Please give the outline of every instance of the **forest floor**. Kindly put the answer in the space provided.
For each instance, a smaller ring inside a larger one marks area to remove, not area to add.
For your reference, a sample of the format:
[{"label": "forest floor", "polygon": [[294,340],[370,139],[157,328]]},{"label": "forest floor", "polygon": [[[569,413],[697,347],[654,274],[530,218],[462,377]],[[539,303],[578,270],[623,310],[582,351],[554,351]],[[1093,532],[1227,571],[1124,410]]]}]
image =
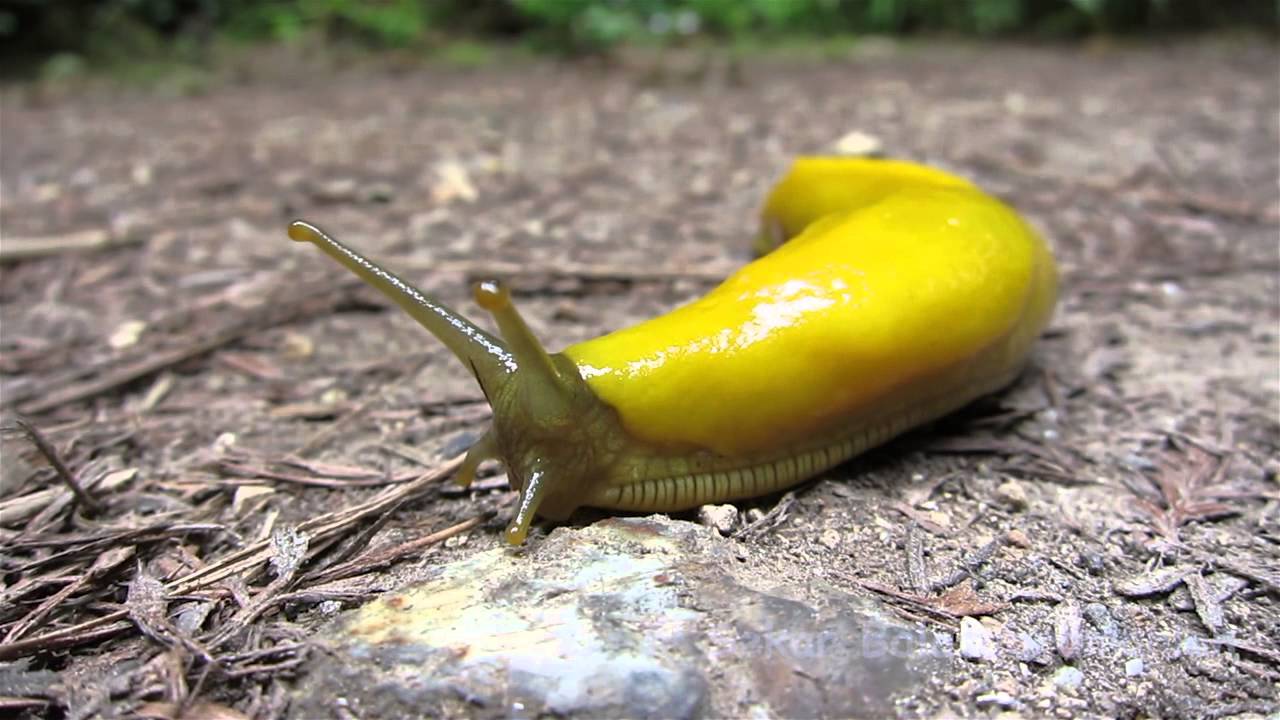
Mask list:
[{"label": "forest floor", "polygon": [[[468,279],[505,276],[534,331],[554,349],[655,315],[699,295],[748,259],[759,201],[794,156],[855,145],[941,166],[973,179],[1023,212],[1049,239],[1063,271],[1059,309],[1025,376],[1007,392],[827,473],[787,494],[737,504],[742,513],[775,510],[768,528],[731,539],[750,571],[777,588],[828,586],[912,612],[953,631],[972,615],[1002,647],[988,658],[959,658],[901,709],[904,714],[1217,717],[1280,711],[1280,87],[1275,43],[1233,38],[1128,46],[859,45],[839,58],[759,58],[736,65],[692,56],[625,60],[615,65],[534,62],[472,69],[381,63],[323,67],[267,55],[192,96],[86,86],[10,85],[1,92],[0,378],[5,426],[0,493],[0,706],[55,718],[124,714],[274,717],[288,711],[291,683],[307,667],[310,637],[336,613],[501,542],[513,495],[496,467],[466,493],[424,480],[478,436],[489,412],[468,372],[406,317],[283,230],[296,216],[314,220],[471,316]],[[446,528],[439,544],[399,547]]]}]

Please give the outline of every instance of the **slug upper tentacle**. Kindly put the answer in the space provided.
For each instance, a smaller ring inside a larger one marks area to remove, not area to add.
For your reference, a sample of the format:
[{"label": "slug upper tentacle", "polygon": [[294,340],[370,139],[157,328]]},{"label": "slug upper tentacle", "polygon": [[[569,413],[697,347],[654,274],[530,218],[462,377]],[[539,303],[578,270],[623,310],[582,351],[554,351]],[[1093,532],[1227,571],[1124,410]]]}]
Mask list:
[{"label": "slug upper tentacle", "polygon": [[670,313],[551,354],[536,340],[499,282],[477,283],[473,297],[496,320],[501,340],[309,224],[295,221],[288,232],[293,239],[312,242],[404,308],[473,371],[493,409],[493,425],[469,452],[457,476],[466,485],[483,459],[500,459],[522,497],[505,537],[514,545],[523,541],[535,514],[561,521],[582,505],[643,511],[671,510],[768,493],[787,487],[1012,382],[1052,312],[1057,290],[1056,267],[1045,243],[1015,212],[967,181],[939,170],[905,162],[859,158],[801,158],[765,201],[757,247],[773,252],[741,269],[708,294]]}]

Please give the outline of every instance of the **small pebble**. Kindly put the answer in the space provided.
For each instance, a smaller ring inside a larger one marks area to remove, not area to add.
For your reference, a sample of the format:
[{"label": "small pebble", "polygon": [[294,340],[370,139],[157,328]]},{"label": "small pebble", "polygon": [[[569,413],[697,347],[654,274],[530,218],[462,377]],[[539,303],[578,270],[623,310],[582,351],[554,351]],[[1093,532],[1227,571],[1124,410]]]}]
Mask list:
[{"label": "small pebble", "polygon": [[749,525],[758,521],[764,517],[764,512],[757,508],[751,508],[746,512],[745,519],[747,524]]},{"label": "small pebble", "polygon": [[1144,661],[1140,658],[1132,658],[1125,662],[1125,672],[1128,677],[1136,677],[1142,675],[1144,671]]},{"label": "small pebble", "polygon": [[359,186],[356,180],[351,178],[339,178],[320,183],[311,190],[312,198],[323,203],[336,203],[345,202],[353,199]]},{"label": "small pebble", "polygon": [[1194,657],[1204,655],[1207,651],[1205,644],[1198,638],[1194,636],[1189,636],[1180,643],[1179,648],[1180,654],[1184,657]]},{"label": "small pebble", "polygon": [[147,328],[147,322],[139,320],[129,320],[119,325],[108,338],[108,344],[112,349],[121,350],[135,345]]},{"label": "small pebble", "polygon": [[995,493],[997,498],[1004,504],[1014,510],[1021,510],[1026,508],[1028,504],[1028,498],[1025,489],[1021,483],[1012,479],[1008,479],[996,488]]},{"label": "small pebble", "polygon": [[1080,687],[1084,679],[1083,673],[1074,667],[1070,666],[1064,666],[1055,672],[1052,678],[1054,684],[1061,688],[1074,692]]},{"label": "small pebble", "polygon": [[1006,538],[1011,545],[1022,548],[1029,548],[1031,544],[1029,537],[1021,530],[1016,528],[1011,530],[1006,534]]},{"label": "small pebble", "polygon": [[224,432],[217,437],[213,444],[213,452],[218,455],[224,454],[236,445],[237,437],[235,433],[228,432]]},{"label": "small pebble", "polygon": [[1083,606],[1083,616],[1101,633],[1107,637],[1114,637],[1116,633],[1115,623],[1107,607],[1101,603],[1088,603]]},{"label": "small pebble", "polygon": [[1051,662],[1051,658],[1043,645],[1033,637],[1026,633],[1021,633],[1019,636],[1021,643],[1021,648],[1017,654],[1018,659],[1023,662],[1041,665],[1046,665]]},{"label": "small pebble", "polygon": [[995,656],[993,639],[991,632],[976,619],[967,616],[961,619],[959,634],[959,652],[965,659],[977,661],[991,659]]},{"label": "small pebble", "polygon": [[1101,554],[1091,551],[1087,551],[1079,554],[1076,559],[1076,564],[1087,571],[1090,575],[1099,576],[1105,572],[1105,562]]},{"label": "small pebble", "polygon": [[381,182],[375,182],[364,188],[364,199],[370,202],[381,203],[388,203],[394,198],[395,192],[394,186],[389,183]]},{"label": "small pebble", "polygon": [[877,137],[861,131],[855,130],[846,134],[833,144],[833,149],[841,155],[860,156],[874,156],[880,154],[883,148],[882,141]]},{"label": "small pebble", "polygon": [[730,534],[737,522],[738,510],[734,505],[728,504],[716,505],[708,504],[700,507],[698,513],[698,519],[701,524],[714,528],[721,536]]},{"label": "small pebble", "polygon": [[1004,708],[1009,708],[1017,705],[1017,701],[1013,696],[1006,692],[996,691],[977,696],[975,699],[976,704],[980,707],[992,705]]},{"label": "small pebble", "polygon": [[838,550],[842,543],[842,538],[840,533],[833,529],[827,529],[822,532],[819,537],[819,543],[828,548],[834,550]]}]

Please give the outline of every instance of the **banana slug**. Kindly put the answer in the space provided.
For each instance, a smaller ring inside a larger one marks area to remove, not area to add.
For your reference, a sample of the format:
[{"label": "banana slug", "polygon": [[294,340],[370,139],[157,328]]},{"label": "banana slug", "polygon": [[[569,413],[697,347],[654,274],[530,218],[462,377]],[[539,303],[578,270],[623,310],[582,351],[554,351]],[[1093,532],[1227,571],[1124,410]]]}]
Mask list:
[{"label": "banana slug", "polygon": [[801,157],[765,200],[756,247],[772,251],[739,270],[706,295],[664,315],[549,354],[532,334],[501,283],[486,280],[473,286],[474,300],[495,319],[500,339],[303,220],[292,223],[287,233],[295,240],[310,242],[394,301],[449,348],[472,371],[493,411],[492,425],[468,451],[456,480],[466,487],[483,460],[501,460],[520,495],[517,512],[504,533],[511,545],[523,543],[535,514],[560,522],[582,505],[632,511],[671,511],[770,493],[786,488],[1010,383],[1019,373],[1057,298],[1057,269],[1045,242],[1013,210],[967,181],[939,170],[906,162],[863,158]]}]

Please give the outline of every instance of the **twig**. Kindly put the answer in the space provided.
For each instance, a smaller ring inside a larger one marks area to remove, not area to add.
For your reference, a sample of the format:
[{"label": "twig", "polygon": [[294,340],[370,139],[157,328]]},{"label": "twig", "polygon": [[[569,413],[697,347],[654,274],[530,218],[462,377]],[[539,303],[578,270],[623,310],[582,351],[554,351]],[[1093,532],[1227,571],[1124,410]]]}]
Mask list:
[{"label": "twig", "polygon": [[890,507],[913,521],[912,528],[919,527],[934,535],[942,537],[954,537],[956,532],[931,519],[928,514],[915,508],[906,502],[900,501],[893,503]]},{"label": "twig", "polygon": [[97,618],[31,638],[0,644],[0,661],[13,660],[36,652],[63,649],[89,643],[99,639],[105,638],[132,627],[131,623],[124,621],[128,614],[126,610],[117,610]]},{"label": "twig", "polygon": [[930,591],[937,592],[952,587],[973,574],[980,567],[988,561],[1003,544],[1004,536],[1000,534],[961,560],[960,565],[947,575],[929,582],[927,587]]},{"label": "twig", "polygon": [[795,491],[788,491],[771,510],[762,517],[734,533],[732,537],[739,539],[745,539],[757,537],[775,528],[785,520],[788,512],[795,502]]},{"label": "twig", "polygon": [[1269,592],[1280,594],[1280,575],[1233,560],[1224,554],[1214,554],[1192,549],[1192,553],[1198,561],[1210,566],[1217,566],[1228,572],[1258,583],[1266,588]]},{"label": "twig", "polygon": [[108,551],[97,558],[89,568],[61,589],[48,597],[20,621],[14,624],[3,640],[7,643],[11,643],[26,634],[35,627],[56,607],[83,588],[116,569],[121,563],[131,558],[135,551],[135,546],[129,545]]},{"label": "twig", "polygon": [[959,616],[948,611],[935,607],[925,600],[887,585],[875,581],[862,579],[836,570],[836,575],[863,588],[877,593],[922,612],[932,621],[950,628],[954,628],[954,624],[959,620]]},{"label": "twig", "polygon": [[158,353],[114,369],[103,377],[69,385],[22,407],[21,412],[28,414],[40,414],[69,403],[91,398],[154,373],[207,353],[212,350],[240,338],[253,329],[244,326],[227,328],[212,336],[189,345]]},{"label": "twig", "polygon": [[321,583],[334,581],[365,573],[436,544],[476,527],[493,518],[497,514],[492,509],[476,516],[434,533],[412,541],[386,548],[355,560],[326,568],[312,577],[305,578],[306,581]]},{"label": "twig", "polygon": [[255,310],[257,317],[241,318],[227,324],[208,336],[168,350],[162,351],[113,367],[106,367],[102,376],[87,380],[43,386],[26,391],[23,396],[37,399],[20,407],[20,412],[30,415],[41,414],[70,403],[88,399],[204,354],[252,333],[315,314],[326,312],[340,302],[346,289],[355,286],[349,281],[335,288],[333,283],[318,283],[307,291],[285,300],[267,298]]},{"label": "twig", "polygon": [[83,489],[62,460],[58,453],[36,427],[23,419],[18,419],[14,421],[23,429],[33,444],[54,469],[58,477],[70,490],[78,501],[88,508],[96,512],[102,510],[102,504]]},{"label": "twig", "polygon": [[232,639],[273,606],[279,595],[292,586],[300,576],[299,570],[307,555],[309,538],[301,533],[278,531],[272,538],[273,564],[278,575],[270,583],[253,597],[250,603],[242,607],[217,630],[206,642],[211,649],[217,649]]},{"label": "twig", "polygon": [[121,237],[114,237],[108,230],[100,228],[92,228],[60,235],[37,237],[6,237],[0,247],[0,263],[5,263],[74,251],[96,250],[138,244],[145,239],[140,235],[128,235]]},{"label": "twig", "polygon": [[257,480],[273,480],[307,486],[335,488],[381,486],[406,482],[420,476],[418,472],[408,472],[389,477],[379,477],[366,479],[314,477],[274,470],[263,466],[255,466],[228,460],[217,462],[217,469],[236,477]]},{"label": "twig", "polygon": [[1203,639],[1206,643],[1230,647],[1239,651],[1257,656],[1274,666],[1280,668],[1280,652],[1232,638],[1225,637]]},{"label": "twig", "polygon": [[915,524],[910,524],[908,530],[906,547],[907,559],[907,572],[912,588],[918,592],[928,589],[927,572],[924,557],[924,542],[918,528]]},{"label": "twig", "polygon": [[[329,539],[363,518],[379,515],[406,498],[414,496],[433,483],[453,473],[462,462],[462,454],[408,483],[392,486],[360,505],[325,514],[299,524],[297,532],[309,536],[311,548],[321,547]],[[38,636],[9,643],[0,643],[0,661],[6,661],[37,652],[72,647],[110,636],[135,626],[125,620],[130,616],[126,608],[96,618]],[[229,577],[252,570],[261,570],[260,565],[271,558],[273,551],[269,540],[262,540],[234,552],[218,561],[197,569],[180,578],[166,583],[164,587],[168,598],[188,594],[195,590],[207,587]]]}]

